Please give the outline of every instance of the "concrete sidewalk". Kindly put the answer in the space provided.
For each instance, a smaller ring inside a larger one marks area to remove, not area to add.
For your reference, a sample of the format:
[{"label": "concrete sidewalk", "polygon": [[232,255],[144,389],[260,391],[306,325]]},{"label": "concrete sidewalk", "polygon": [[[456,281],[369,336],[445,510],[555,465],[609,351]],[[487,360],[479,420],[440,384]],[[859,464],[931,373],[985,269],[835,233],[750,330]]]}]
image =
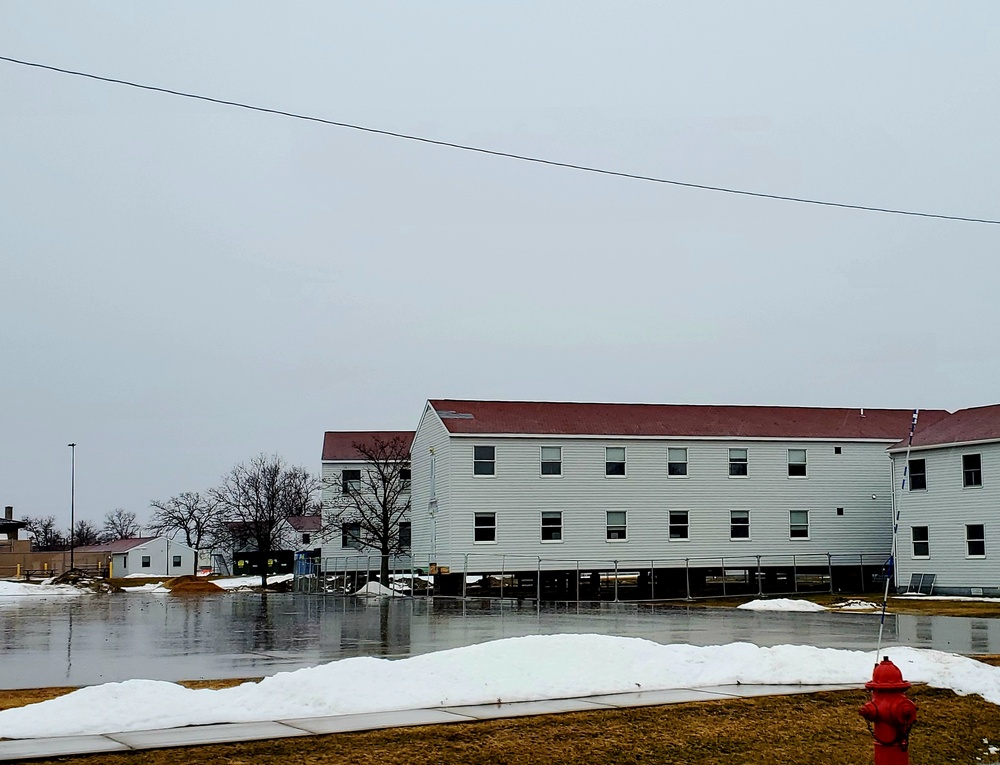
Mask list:
[{"label": "concrete sidewalk", "polygon": [[563,699],[435,708],[243,723],[227,723],[107,734],[8,740],[0,741],[0,762],[62,756],[227,743],[416,726],[478,721],[504,718],[661,705],[690,702],[818,692],[864,688],[860,685],[729,685],[697,688],[637,692]]}]

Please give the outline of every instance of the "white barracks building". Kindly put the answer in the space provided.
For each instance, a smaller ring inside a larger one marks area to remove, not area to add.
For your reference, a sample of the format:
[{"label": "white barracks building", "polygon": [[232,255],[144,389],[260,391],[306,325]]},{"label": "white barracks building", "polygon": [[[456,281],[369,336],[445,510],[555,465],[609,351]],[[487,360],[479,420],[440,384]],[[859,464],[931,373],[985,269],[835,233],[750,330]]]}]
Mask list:
[{"label": "white barracks building", "polygon": [[[413,439],[411,509],[413,562],[439,572],[436,588],[440,594],[467,594],[470,585],[491,596],[500,587],[512,595],[566,599],[613,597],[657,598],[828,589],[876,589],[893,544],[894,480],[888,449],[908,438],[912,410],[432,400],[427,403]],[[917,436],[949,416],[946,411],[920,411]],[[967,534],[978,532],[979,516],[970,517]]]}]

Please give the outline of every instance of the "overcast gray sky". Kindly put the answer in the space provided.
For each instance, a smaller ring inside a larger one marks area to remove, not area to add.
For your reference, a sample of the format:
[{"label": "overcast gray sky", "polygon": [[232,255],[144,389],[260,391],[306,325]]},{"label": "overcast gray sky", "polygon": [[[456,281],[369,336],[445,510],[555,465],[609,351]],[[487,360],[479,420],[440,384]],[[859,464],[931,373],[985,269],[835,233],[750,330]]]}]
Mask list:
[{"label": "overcast gray sky", "polygon": [[[745,198],[532,165],[171,97],[0,63],[0,501],[22,515],[69,516],[70,440],[77,446],[77,516],[96,520],[119,505],[147,518],[149,500],[210,487],[235,463],[265,451],[318,470],[323,430],[415,427],[427,397],[956,408],[999,401],[997,226],[929,220]],[[0,0],[0,54],[390,130],[635,173],[765,192],[985,218],[1000,218],[1000,3],[595,2],[181,2],[161,3]]]}]

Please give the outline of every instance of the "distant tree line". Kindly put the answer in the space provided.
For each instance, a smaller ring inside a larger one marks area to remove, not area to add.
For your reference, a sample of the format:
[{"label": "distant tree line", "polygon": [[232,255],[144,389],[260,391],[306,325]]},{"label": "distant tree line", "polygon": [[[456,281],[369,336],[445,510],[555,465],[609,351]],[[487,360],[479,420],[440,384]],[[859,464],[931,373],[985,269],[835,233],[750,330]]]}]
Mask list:
[{"label": "distant tree line", "polygon": [[105,514],[103,526],[99,527],[92,522],[85,519],[78,520],[72,529],[59,529],[54,516],[34,517],[24,517],[23,520],[32,539],[34,549],[41,551],[61,550],[69,548],[71,543],[77,547],[111,542],[140,536],[141,528],[135,513],[127,511],[123,508],[117,508]]},{"label": "distant tree line", "polygon": [[[283,521],[294,516],[323,515],[324,508],[319,496],[323,483],[302,467],[289,465],[278,455],[261,454],[244,463],[239,463],[223,476],[219,485],[203,491],[186,491],[164,500],[151,500],[153,514],[146,528],[149,535],[175,538],[192,548],[223,550],[229,553],[251,549],[267,559],[271,552],[289,548],[291,527]],[[409,540],[400,537],[401,523],[408,516],[410,475],[409,444],[397,437],[354,445],[367,464],[352,481],[338,476],[330,487],[333,499],[326,510],[320,538],[334,538],[350,527],[358,545],[381,554],[380,579],[387,579],[390,556],[407,550]],[[73,544],[78,547],[137,537],[142,533],[136,514],[117,507],[105,516],[102,528],[86,520],[77,521],[73,530]],[[38,550],[67,549],[70,544],[70,532],[59,529],[53,516],[38,518],[23,518]]]}]

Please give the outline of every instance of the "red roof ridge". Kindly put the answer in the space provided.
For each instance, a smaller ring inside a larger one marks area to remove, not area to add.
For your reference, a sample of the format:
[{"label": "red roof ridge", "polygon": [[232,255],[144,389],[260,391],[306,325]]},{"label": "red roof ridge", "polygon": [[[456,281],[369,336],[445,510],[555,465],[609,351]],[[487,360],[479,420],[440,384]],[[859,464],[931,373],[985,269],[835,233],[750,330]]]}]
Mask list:
[{"label": "red roof ridge", "polygon": [[[895,441],[908,433],[913,409],[845,407],[604,403],[519,401],[488,401],[453,399],[431,399],[427,402],[437,412],[448,431],[455,434],[538,435],[587,435],[629,437],[696,437],[781,438]],[[926,410],[921,427],[947,416],[944,410]],[[447,412],[465,416],[448,417]]]}]

